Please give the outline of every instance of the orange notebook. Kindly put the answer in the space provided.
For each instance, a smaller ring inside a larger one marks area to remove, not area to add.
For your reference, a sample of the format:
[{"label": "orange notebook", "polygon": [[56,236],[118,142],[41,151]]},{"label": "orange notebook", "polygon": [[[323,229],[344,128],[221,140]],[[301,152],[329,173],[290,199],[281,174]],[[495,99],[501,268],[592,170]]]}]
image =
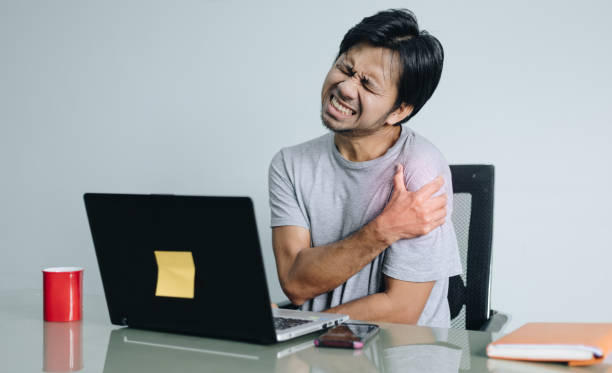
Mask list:
[{"label": "orange notebook", "polygon": [[517,360],[544,361],[566,362],[570,365],[588,365],[601,362],[612,350],[612,323],[528,323],[518,329],[489,344],[487,348],[487,356],[494,358]]}]

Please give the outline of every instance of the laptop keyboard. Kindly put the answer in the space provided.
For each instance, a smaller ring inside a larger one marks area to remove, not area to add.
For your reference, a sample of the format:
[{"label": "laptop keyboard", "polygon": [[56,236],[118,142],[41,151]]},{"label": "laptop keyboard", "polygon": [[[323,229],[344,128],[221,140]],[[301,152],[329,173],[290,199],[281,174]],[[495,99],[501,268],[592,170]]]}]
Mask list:
[{"label": "laptop keyboard", "polygon": [[312,322],[314,320],[294,319],[292,318],[274,317],[274,325],[276,330],[281,330],[289,328],[308,323]]}]

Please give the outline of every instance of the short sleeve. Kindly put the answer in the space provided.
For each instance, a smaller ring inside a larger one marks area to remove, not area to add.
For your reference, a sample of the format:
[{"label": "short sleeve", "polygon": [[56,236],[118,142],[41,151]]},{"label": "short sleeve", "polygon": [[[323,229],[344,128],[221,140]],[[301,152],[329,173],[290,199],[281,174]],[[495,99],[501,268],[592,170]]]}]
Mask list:
[{"label": "short sleeve", "polygon": [[281,149],[272,159],[269,169],[269,194],[271,213],[271,227],[294,225],[310,229],[308,222],[300,206],[295,185],[291,178],[288,165]]},{"label": "short sleeve", "polygon": [[439,175],[444,176],[445,184],[437,194],[446,193],[447,197],[447,218],[444,224],[425,235],[409,239],[402,239],[392,244],[386,251],[383,266],[383,274],[402,281],[423,282],[441,280],[461,273],[461,265],[455,232],[451,218],[453,200],[452,181],[449,167],[443,159],[430,159],[415,164],[410,162],[404,165],[407,172],[406,179],[407,190],[416,191]]}]

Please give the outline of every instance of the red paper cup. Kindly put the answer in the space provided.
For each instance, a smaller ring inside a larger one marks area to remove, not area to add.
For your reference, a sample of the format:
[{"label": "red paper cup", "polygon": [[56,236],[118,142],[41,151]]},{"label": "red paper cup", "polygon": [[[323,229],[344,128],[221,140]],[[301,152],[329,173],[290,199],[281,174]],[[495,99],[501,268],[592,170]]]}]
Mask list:
[{"label": "red paper cup", "polygon": [[83,269],[75,267],[56,267],[43,269],[43,277],[44,319],[46,321],[64,322],[69,321],[79,321],[82,317],[82,289]]},{"label": "red paper cup", "polygon": [[69,372],[81,370],[83,366],[82,341],[82,321],[75,321],[71,322],[64,322],[60,323],[54,322],[44,322],[43,371],[48,372]]}]

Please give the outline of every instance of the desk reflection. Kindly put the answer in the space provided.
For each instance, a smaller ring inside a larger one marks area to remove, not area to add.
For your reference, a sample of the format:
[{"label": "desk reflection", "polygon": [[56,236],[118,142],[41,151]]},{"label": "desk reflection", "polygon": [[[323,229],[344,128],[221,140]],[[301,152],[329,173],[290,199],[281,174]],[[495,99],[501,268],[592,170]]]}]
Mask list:
[{"label": "desk reflection", "polygon": [[71,322],[44,322],[43,327],[43,371],[48,372],[72,372],[81,370],[83,368],[82,343],[82,321],[75,321]]},{"label": "desk reflection", "polygon": [[111,331],[104,369],[104,373],[122,372],[165,372],[177,370],[183,373],[209,371],[275,371],[277,361],[285,361],[287,357],[305,349],[314,349],[312,336],[308,338],[300,338],[293,342],[287,342],[271,346],[265,346],[241,342],[237,342],[133,329],[124,328]]},{"label": "desk reflection", "polygon": [[426,372],[455,373],[459,371],[463,349],[446,341],[447,335],[447,330],[434,329],[410,326],[396,327],[388,329],[382,329],[380,333],[360,351],[354,351],[350,357],[348,353],[339,353],[338,350],[318,348],[299,352],[292,357],[295,359],[299,359],[310,368],[307,372],[354,372],[358,371],[367,372],[385,372],[389,373],[400,372]]},{"label": "desk reflection", "polygon": [[293,372],[424,372],[459,372],[463,352],[459,346],[446,342],[448,331],[428,328],[407,327],[403,328],[384,329],[361,350],[326,348],[315,348],[313,342],[314,334],[291,341],[269,346],[147,331],[127,328],[111,331],[104,369],[104,373],[125,372],[150,372],[179,370],[186,373],[208,371]]}]

